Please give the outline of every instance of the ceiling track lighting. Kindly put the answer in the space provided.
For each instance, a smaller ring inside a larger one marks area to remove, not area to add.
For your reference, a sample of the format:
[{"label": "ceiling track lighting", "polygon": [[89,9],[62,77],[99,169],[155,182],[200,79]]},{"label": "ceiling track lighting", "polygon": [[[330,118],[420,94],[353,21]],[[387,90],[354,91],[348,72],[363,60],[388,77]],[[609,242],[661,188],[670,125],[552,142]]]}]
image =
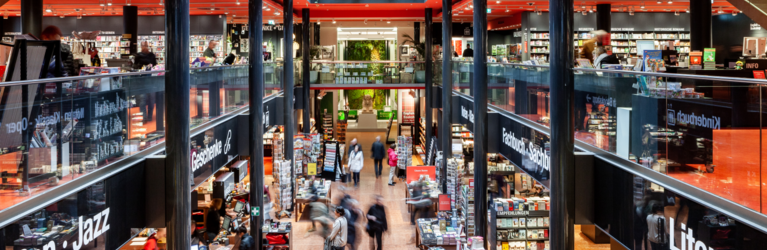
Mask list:
[{"label": "ceiling track lighting", "polygon": [[104,5],[105,7],[105,0],[99,0],[99,5],[103,7]]},{"label": "ceiling track lighting", "polygon": [[131,6],[131,0],[126,0],[126,4],[127,6]]},{"label": "ceiling track lighting", "polygon": [[107,6],[112,6],[112,0],[107,0]]},{"label": "ceiling track lighting", "polygon": [[49,13],[51,13],[52,12],[51,7],[52,6],[48,5],[45,11]]},{"label": "ceiling track lighting", "polygon": [[641,9],[645,9],[645,5],[643,1],[642,0],[640,7]]},{"label": "ceiling track lighting", "polygon": [[669,4],[673,4],[673,0],[668,0],[667,3]]},{"label": "ceiling track lighting", "polygon": [[690,10],[688,9],[684,10],[687,12],[685,13],[690,13]]}]

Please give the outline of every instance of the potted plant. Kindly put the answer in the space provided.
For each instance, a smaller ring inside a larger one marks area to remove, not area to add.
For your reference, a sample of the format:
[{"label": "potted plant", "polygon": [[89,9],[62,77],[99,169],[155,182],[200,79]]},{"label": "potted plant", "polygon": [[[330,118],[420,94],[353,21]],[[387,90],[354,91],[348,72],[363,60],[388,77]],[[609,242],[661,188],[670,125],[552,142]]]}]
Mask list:
[{"label": "potted plant", "polygon": [[[404,37],[403,43],[404,45],[411,44],[415,49],[417,53],[417,60],[424,60],[425,56],[425,43],[420,42],[416,42],[411,36],[407,34],[403,34],[403,39]],[[414,73],[415,75],[415,83],[425,83],[425,70],[423,67],[424,64],[420,64],[420,66],[416,68]]]}]

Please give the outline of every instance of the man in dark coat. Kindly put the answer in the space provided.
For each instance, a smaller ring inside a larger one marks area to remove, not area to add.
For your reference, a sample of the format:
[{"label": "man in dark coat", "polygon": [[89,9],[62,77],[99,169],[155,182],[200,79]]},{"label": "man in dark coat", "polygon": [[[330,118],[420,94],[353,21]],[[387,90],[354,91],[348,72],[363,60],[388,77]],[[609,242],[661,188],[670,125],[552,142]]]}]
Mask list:
[{"label": "man in dark coat", "polygon": [[371,149],[373,158],[374,158],[374,166],[376,177],[377,178],[379,178],[382,173],[382,161],[386,156],[386,150],[384,146],[380,141],[381,137],[377,135],[376,140],[373,144]]},{"label": "man in dark coat", "polygon": [[368,223],[368,232],[370,236],[375,238],[376,242],[376,250],[382,250],[382,238],[383,232],[388,231],[388,224],[387,222],[385,208],[383,204],[383,199],[379,194],[376,198],[376,203],[370,207],[367,213]]},{"label": "man in dark coat", "polygon": [[158,64],[156,59],[156,55],[149,50],[149,46],[147,42],[145,41],[141,43],[141,50],[140,52],[136,54],[135,59],[134,68],[137,69],[142,69],[143,67],[148,65],[155,66]]}]

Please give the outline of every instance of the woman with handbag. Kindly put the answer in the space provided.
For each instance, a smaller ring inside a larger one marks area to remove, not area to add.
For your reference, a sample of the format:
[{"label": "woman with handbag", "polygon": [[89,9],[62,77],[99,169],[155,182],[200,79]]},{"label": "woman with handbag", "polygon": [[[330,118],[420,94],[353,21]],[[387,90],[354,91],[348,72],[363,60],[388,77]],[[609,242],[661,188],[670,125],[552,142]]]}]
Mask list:
[{"label": "woman with handbag", "polygon": [[346,219],[344,215],[345,213],[344,208],[339,206],[335,210],[336,219],[333,225],[333,229],[326,239],[326,245],[325,250],[344,250],[346,244],[348,228]]},{"label": "woman with handbag", "polygon": [[354,182],[354,186],[357,187],[359,183],[360,172],[362,169],[364,164],[364,160],[363,153],[359,144],[358,144],[354,146],[354,151],[350,154],[349,158],[349,162],[348,165],[352,173]]}]

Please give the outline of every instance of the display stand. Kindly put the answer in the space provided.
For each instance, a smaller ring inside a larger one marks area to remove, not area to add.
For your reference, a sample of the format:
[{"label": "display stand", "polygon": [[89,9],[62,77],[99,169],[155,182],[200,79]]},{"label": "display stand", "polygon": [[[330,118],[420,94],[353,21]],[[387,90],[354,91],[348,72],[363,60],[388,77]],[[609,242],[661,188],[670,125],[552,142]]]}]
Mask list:
[{"label": "display stand", "polygon": [[326,180],[334,181],[336,178],[336,169],[340,169],[342,167],[341,162],[342,154],[340,154],[341,151],[339,147],[339,143],[336,141],[326,141],[323,145],[325,149],[323,165],[323,170],[320,177]]},{"label": "display stand", "polygon": [[[283,250],[292,249],[292,226],[291,222],[272,222],[268,224],[265,224],[262,231],[263,235],[263,240],[265,238],[264,249]],[[272,236],[282,236],[280,237],[274,237],[275,239],[284,240],[284,244],[279,243],[269,240],[273,237],[267,237],[267,235]]]}]

